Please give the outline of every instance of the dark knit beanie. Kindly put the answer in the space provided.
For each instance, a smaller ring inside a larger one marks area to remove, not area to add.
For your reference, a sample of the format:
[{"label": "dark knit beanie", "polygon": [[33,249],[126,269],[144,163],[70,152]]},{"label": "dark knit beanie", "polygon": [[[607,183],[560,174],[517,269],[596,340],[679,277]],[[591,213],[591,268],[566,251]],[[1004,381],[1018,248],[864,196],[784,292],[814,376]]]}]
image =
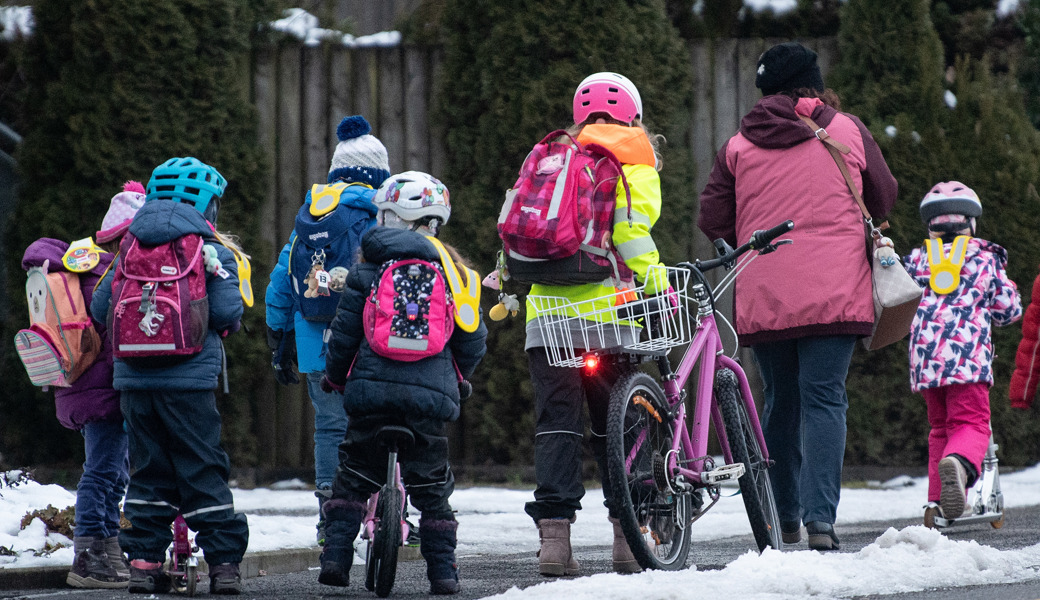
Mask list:
[{"label": "dark knit beanie", "polygon": [[821,92],[825,90],[824,82],[817,61],[817,53],[796,42],[786,42],[772,47],[761,55],[758,62],[755,85],[767,96],[800,88],[814,89]]}]

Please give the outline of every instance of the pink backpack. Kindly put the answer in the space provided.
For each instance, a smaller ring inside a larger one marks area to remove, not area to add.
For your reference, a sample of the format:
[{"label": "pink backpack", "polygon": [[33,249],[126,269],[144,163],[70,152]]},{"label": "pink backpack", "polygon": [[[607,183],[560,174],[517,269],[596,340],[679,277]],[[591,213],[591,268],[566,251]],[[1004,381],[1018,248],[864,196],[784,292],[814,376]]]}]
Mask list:
[{"label": "pink backpack", "polygon": [[202,351],[208,329],[209,308],[202,248],[205,241],[198,234],[190,234],[156,246],[145,246],[132,234],[127,233],[120,245],[120,257],[113,281],[113,299],[109,314],[109,328],[113,337],[114,356],[125,359],[167,356],[189,356]]},{"label": "pink backpack", "polygon": [[[503,242],[507,269],[511,278],[523,283],[562,285],[597,282],[612,277],[620,281],[631,280],[632,274],[613,247],[612,237],[617,185],[620,178],[628,195],[629,191],[619,160],[606,148],[597,144],[583,145],[562,129],[549,134],[531,150],[524,162],[516,183],[508,192],[498,220],[498,233]],[[631,204],[629,195],[629,216],[631,220]]]},{"label": "pink backpack", "polygon": [[18,331],[15,336],[15,347],[32,383],[45,389],[49,386],[68,387],[96,361],[101,347],[101,340],[90,319],[77,274],[61,270],[48,273],[49,261],[45,261],[42,267],[29,268],[27,275],[26,291],[31,323],[29,328]]},{"label": "pink backpack", "polygon": [[380,274],[373,284],[363,311],[366,339],[375,353],[393,360],[412,362],[440,353],[444,348],[454,331],[454,302],[444,273],[440,265],[419,259],[389,260],[382,265]]}]

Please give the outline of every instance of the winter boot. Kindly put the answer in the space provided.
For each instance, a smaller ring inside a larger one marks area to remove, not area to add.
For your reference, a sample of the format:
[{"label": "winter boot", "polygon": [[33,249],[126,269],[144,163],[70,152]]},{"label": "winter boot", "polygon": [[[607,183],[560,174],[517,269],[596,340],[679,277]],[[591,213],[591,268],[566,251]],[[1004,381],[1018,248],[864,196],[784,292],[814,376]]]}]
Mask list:
[{"label": "winter boot", "polygon": [[210,594],[237,595],[241,593],[242,589],[240,570],[239,563],[221,563],[209,567]]},{"label": "winter boot", "polygon": [[77,537],[73,539],[75,556],[73,566],[67,576],[66,582],[70,587],[85,588],[101,588],[106,589],[123,588],[127,586],[129,578],[119,575],[110,563],[105,548],[105,540],[100,538],[86,537]]},{"label": "winter boot", "polygon": [[821,551],[840,550],[840,542],[834,531],[832,524],[820,521],[814,521],[805,524],[808,536],[808,547],[813,550]]},{"label": "winter boot", "polygon": [[130,561],[130,576],[128,590],[131,593],[165,593],[169,591],[171,586],[171,577],[164,571],[162,563],[145,561],[145,560],[136,559]]},{"label": "winter boot", "polygon": [[943,517],[947,519],[955,519],[961,516],[965,511],[966,499],[967,471],[957,455],[949,455],[940,460],[938,464],[938,473],[941,484],[940,499],[940,505]]},{"label": "winter boot", "polygon": [[460,591],[459,576],[459,570],[455,558],[455,551],[457,543],[456,533],[458,524],[452,515],[450,519],[433,519],[423,516],[420,520],[419,534],[420,538],[420,551],[426,562],[431,595],[446,595],[455,594]]},{"label": "winter boot", "polygon": [[329,488],[322,488],[315,491],[315,495],[318,499],[319,509],[319,519],[316,527],[317,531],[317,542],[318,546],[324,546],[326,533],[325,532],[326,524],[323,511],[323,507],[326,501],[332,497],[332,490]]},{"label": "winter boot", "polygon": [[613,526],[613,532],[614,534],[612,552],[613,568],[615,572],[624,574],[633,573],[638,573],[643,570],[636,560],[622,530],[619,519],[611,517],[608,517]]},{"label": "winter boot", "polygon": [[573,558],[570,540],[570,525],[576,520],[572,517],[568,519],[542,519],[537,521],[540,539],[540,548],[538,552],[540,574],[548,576],[577,575],[580,569],[579,563]]},{"label": "winter boot", "polygon": [[338,498],[325,500],[322,510],[325,521],[325,542],[320,558],[321,570],[318,577],[318,582],[325,585],[341,587],[346,587],[349,583],[349,573],[354,554],[353,543],[359,531],[366,507],[365,503],[357,500],[352,501]]},{"label": "winter boot", "polygon": [[105,539],[105,549],[110,563],[117,573],[121,576],[129,579],[129,562],[126,557],[120,546],[118,536],[114,536]]},{"label": "winter boot", "polygon": [[807,534],[805,527],[802,525],[800,520],[796,521],[781,521],[781,532],[783,544],[798,544]]}]

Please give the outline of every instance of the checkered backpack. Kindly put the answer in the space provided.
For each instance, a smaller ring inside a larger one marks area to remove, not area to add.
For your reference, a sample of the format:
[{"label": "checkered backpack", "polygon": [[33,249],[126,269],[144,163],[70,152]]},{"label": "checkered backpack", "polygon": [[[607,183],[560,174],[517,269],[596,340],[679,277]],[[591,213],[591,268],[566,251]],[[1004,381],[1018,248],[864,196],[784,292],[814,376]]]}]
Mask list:
[{"label": "checkered backpack", "polygon": [[630,191],[619,161],[608,149],[597,144],[583,145],[563,130],[557,130],[547,136],[532,149],[525,160],[516,183],[508,192],[498,220],[498,233],[503,242],[507,269],[511,278],[521,283],[564,285],[598,282],[611,277],[621,280],[631,279],[631,274],[613,247],[612,236],[618,179],[622,181],[627,195]]}]

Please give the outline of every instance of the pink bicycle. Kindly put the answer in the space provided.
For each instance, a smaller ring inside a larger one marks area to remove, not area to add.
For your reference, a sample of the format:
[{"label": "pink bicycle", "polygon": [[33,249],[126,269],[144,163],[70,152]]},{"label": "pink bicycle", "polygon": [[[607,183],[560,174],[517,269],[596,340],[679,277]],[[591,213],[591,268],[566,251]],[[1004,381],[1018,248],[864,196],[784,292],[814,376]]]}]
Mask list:
[{"label": "pink bicycle", "polygon": [[[691,541],[690,525],[719,499],[721,483],[737,480],[758,549],[782,548],[779,520],[769,478],[770,460],[746,376],[738,361],[725,355],[716,320],[714,296],[730,284],[751,259],[769,253],[790,240],[773,241],[794,227],[790,220],[771,229],[756,232],[748,242],[733,250],[719,240],[720,257],[664,268],[674,291],[656,296],[644,295],[644,288],[620,292],[606,308],[601,300],[575,303],[560,297],[530,296],[540,316],[551,364],[594,370],[607,360],[624,367],[612,390],[607,422],[607,467],[612,488],[610,498],[632,552],[642,568],[676,570],[685,567]],[[733,270],[713,290],[702,274],[721,265]],[[685,388],[697,366],[696,395],[688,412]],[[686,345],[686,350],[674,371],[668,356],[669,349]],[[721,465],[707,452],[712,430],[721,452]],[[658,378],[638,368],[641,363],[656,361]]]},{"label": "pink bicycle", "polygon": [[185,594],[189,596],[195,596],[200,578],[198,570],[198,559],[194,554],[198,549],[190,535],[188,526],[182,515],[178,514],[173,524],[173,541],[169,551],[170,557],[169,566],[167,572],[171,579],[171,587],[175,592]]},{"label": "pink bicycle", "polygon": [[404,516],[407,499],[400,472],[400,466],[397,459],[399,450],[405,449],[414,444],[414,434],[408,428],[394,425],[384,425],[376,435],[377,443],[386,448],[388,453],[386,481],[380,490],[370,497],[360,537],[369,541],[366,558],[366,589],[373,591],[380,597],[389,596],[395,581],[399,548],[406,545],[410,527]]}]

